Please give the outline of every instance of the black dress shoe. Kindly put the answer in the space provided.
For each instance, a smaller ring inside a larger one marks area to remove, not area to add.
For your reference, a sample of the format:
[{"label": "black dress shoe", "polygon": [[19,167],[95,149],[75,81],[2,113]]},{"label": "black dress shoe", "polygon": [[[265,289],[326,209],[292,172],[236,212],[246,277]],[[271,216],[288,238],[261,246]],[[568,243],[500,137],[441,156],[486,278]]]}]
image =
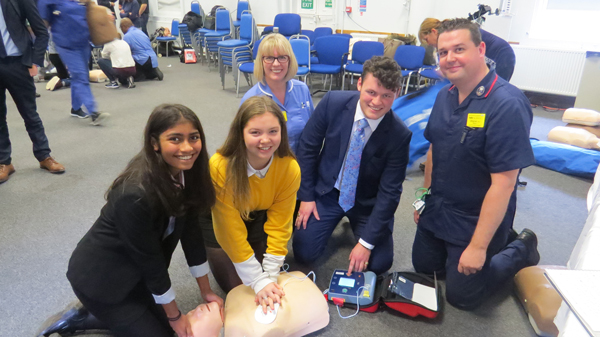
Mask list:
[{"label": "black dress shoe", "polygon": [[538,264],[540,260],[540,255],[537,249],[538,242],[537,237],[533,231],[526,228],[517,236],[516,240],[520,240],[524,244],[527,249],[528,253],[527,261],[527,266],[533,266]]},{"label": "black dress shoe", "polygon": [[73,333],[81,329],[82,323],[88,315],[88,312],[78,300],[71,303],[62,311],[52,316],[45,321],[40,328],[35,336],[40,337],[44,336],[47,337],[54,333],[65,334]]},{"label": "black dress shoe", "polygon": [[509,233],[508,236],[507,240],[507,244],[511,244],[510,243],[517,239],[518,235],[518,233],[513,229],[515,228],[511,228]]}]

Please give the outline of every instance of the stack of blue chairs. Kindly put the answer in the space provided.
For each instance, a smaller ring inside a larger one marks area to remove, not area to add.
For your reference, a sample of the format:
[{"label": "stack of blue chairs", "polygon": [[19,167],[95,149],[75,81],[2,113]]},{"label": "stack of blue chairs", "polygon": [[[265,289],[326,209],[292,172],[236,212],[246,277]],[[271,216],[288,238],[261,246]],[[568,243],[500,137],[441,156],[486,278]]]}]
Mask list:
[{"label": "stack of blue chairs", "polygon": [[[217,42],[218,52],[218,59],[219,69],[223,90],[225,86],[225,74],[228,68],[232,69],[237,68],[237,64],[253,60],[252,59],[252,47],[257,35],[252,14],[247,12],[241,16],[240,35],[240,39],[233,39]],[[234,73],[234,81],[238,80],[237,79]]]},{"label": "stack of blue chairs", "polygon": [[252,80],[252,75],[254,71],[254,64],[258,51],[259,46],[262,39],[257,39],[254,43],[252,50],[252,59],[250,60],[237,62],[237,66],[238,70],[237,74],[236,91],[236,97],[239,97],[240,76],[243,72],[247,80],[250,87],[253,85]]},{"label": "stack of blue chairs", "polygon": [[304,78],[305,83],[310,73],[310,38],[305,35],[295,35],[290,38],[290,43],[298,64],[298,68],[296,76]]},{"label": "stack of blue chairs", "polygon": [[404,90],[405,95],[408,91],[409,84],[410,82],[410,78],[413,73],[417,73],[423,66],[423,62],[425,54],[425,48],[420,46],[408,45],[399,45],[395,53],[394,59],[402,69],[402,73]]},{"label": "stack of blue chairs", "polygon": [[216,16],[215,31],[209,32],[204,35],[204,45],[206,52],[206,56],[209,62],[209,67],[212,58],[216,63],[218,60],[218,48],[217,43],[223,41],[227,40],[232,38],[232,33],[233,33],[230,15],[230,11],[224,8],[218,8],[215,15]]},{"label": "stack of blue chairs", "polygon": [[241,23],[241,18],[245,11],[250,11],[249,2],[247,1],[238,1],[236,12],[236,20],[233,20],[233,25],[236,32],[236,38],[241,38],[239,34]]}]

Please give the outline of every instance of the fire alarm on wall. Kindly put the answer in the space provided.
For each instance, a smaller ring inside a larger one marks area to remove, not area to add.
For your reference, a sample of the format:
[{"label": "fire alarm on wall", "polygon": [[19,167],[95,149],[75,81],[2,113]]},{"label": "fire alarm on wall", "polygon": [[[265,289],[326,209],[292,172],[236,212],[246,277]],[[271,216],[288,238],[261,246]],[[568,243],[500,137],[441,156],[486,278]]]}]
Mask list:
[{"label": "fire alarm on wall", "polygon": [[345,11],[347,12],[345,13],[352,13],[352,7],[351,6],[347,6]]}]

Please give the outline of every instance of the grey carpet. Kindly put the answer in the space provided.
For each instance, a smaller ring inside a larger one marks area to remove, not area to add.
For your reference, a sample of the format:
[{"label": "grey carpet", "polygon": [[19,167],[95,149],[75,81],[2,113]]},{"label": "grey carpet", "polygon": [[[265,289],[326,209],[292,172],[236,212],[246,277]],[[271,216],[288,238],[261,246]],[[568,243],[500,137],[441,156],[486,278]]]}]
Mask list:
[{"label": "grey carpet", "polygon": [[[112,118],[105,127],[91,127],[89,121],[70,117],[70,91],[66,89],[50,92],[44,90],[45,83],[36,84],[42,97],[38,99],[38,109],[43,119],[54,157],[67,167],[65,175],[52,175],[40,169],[31,152],[31,145],[22,121],[11,99],[7,99],[9,125],[13,147],[13,162],[17,171],[7,183],[0,185],[0,336],[33,336],[39,325],[50,315],[60,310],[74,298],[65,274],[69,257],[76,244],[96,219],[104,203],[103,195],[108,186],[140,148],[142,131],[148,116],[156,105],[166,102],[180,103],[188,106],[198,114],[205,128],[209,152],[213,153],[223,142],[240,100],[236,98],[231,75],[227,75],[226,90],[221,89],[218,73],[200,64],[182,65],[176,57],[158,60],[165,75],[164,81],[139,82],[136,89],[108,90],[101,84],[91,84],[101,111],[112,113]],[[388,311],[373,314],[361,313],[355,318],[344,320],[338,317],[335,307],[330,306],[331,324],[314,336],[361,336],[368,335],[391,336],[535,336],[525,314],[512,291],[512,281],[508,283],[480,308],[472,312],[460,311],[446,304],[441,315],[435,319],[411,318]],[[592,181],[567,176],[538,167],[524,169],[521,179],[528,182],[527,187],[520,189],[515,228],[532,228],[539,236],[542,264],[565,265],[586,218],[585,196]],[[413,167],[408,173],[401,202],[396,214],[394,271],[412,270],[410,254],[415,230],[411,206],[415,191],[423,183],[422,173]],[[317,284],[322,290],[327,287],[333,268],[347,268],[349,253],[353,245],[350,227],[342,224],[336,230],[325,255],[316,264]],[[197,286],[187,270],[182,252],[177,249],[170,271],[180,307],[185,311],[193,309],[201,300]],[[543,140],[551,127],[561,124],[560,113],[549,113],[536,109],[532,135]],[[219,295],[223,294],[211,277],[211,283]],[[293,269],[297,268],[290,253],[289,261]],[[351,310],[343,309],[344,316],[350,314]]]}]

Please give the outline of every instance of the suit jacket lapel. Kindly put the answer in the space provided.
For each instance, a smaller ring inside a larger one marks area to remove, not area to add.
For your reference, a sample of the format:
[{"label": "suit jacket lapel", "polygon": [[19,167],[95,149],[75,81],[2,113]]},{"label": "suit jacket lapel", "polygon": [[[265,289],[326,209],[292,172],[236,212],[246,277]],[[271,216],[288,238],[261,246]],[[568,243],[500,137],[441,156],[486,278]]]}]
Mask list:
[{"label": "suit jacket lapel", "polygon": [[348,148],[352,131],[359,95],[356,95],[356,97],[350,100],[341,112],[342,117],[341,120],[340,143],[339,160],[343,161]]},{"label": "suit jacket lapel", "polygon": [[384,143],[387,138],[387,134],[389,130],[391,121],[389,120],[394,117],[390,114],[394,113],[391,109],[390,111],[386,113],[380,123],[376,129],[371,135],[363,150],[361,157],[361,167],[364,163],[368,163],[373,155],[374,155],[378,147],[379,147]]}]

